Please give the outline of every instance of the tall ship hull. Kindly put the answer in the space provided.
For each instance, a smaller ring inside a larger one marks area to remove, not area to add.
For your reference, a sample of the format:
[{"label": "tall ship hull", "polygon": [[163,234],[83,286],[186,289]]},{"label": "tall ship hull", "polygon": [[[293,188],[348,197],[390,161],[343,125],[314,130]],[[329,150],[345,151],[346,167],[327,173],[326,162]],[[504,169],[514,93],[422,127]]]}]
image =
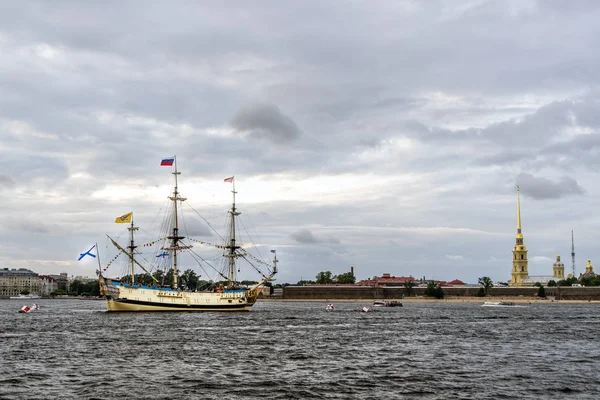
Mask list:
[{"label": "tall ship hull", "polygon": [[217,311],[249,311],[258,298],[258,290],[225,290],[221,292],[201,292],[177,291],[170,288],[159,288],[141,285],[132,285],[100,276],[100,292],[107,297],[107,303],[108,311],[124,312],[139,311],[179,311],[194,312]]},{"label": "tall ship hull", "polygon": [[[270,251],[275,254],[271,264],[259,259],[247,251],[250,246],[243,246],[237,239],[236,217],[240,215],[236,208],[234,176],[223,180],[232,184],[233,201],[231,209],[227,212],[229,221],[229,231],[225,240],[215,231],[218,237],[223,239],[224,243],[215,245],[180,235],[180,229],[183,219],[179,214],[181,205],[186,199],[180,196],[177,182],[178,174],[175,157],[162,160],[161,166],[174,166],[174,188],[172,195],[167,197],[173,202],[172,211],[165,217],[164,230],[155,236],[155,240],[141,247],[153,246],[154,255],[140,254],[134,241],[134,234],[139,228],[133,224],[133,211],[115,219],[115,223],[130,223],[129,232],[129,245],[122,246],[114,239],[108,237],[119,252],[103,269],[98,255],[98,272],[100,294],[107,298],[107,310],[111,312],[159,312],[166,311],[205,312],[209,311],[228,312],[249,311],[257,300],[262,286],[270,282],[277,271],[277,259],[275,250]],[[190,276],[200,277],[190,268],[179,277],[182,253],[190,253],[205,275],[211,270],[217,274],[203,285],[191,284]],[[128,257],[128,276],[121,278],[109,278],[102,274],[121,253]],[[220,268],[192,251],[192,241],[217,250],[223,253],[217,258],[224,262]],[[236,279],[241,267],[235,264],[238,259],[243,259],[251,265],[253,270],[261,275],[260,281],[241,284]],[[137,260],[138,256],[155,260],[155,264],[147,262],[144,266]],[[268,272],[263,272],[252,262],[257,262],[267,267]],[[80,259],[86,255],[97,257],[89,252],[80,254]],[[135,274],[138,267],[146,274]]]}]

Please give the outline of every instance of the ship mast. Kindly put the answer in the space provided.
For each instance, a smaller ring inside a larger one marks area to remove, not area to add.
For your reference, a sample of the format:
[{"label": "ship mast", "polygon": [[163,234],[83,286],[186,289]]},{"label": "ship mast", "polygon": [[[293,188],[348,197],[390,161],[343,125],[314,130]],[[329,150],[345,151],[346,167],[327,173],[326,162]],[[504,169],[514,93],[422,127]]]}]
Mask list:
[{"label": "ship mast", "polygon": [[174,202],[174,226],[171,235],[167,237],[171,242],[171,246],[162,248],[165,250],[171,250],[173,255],[173,289],[178,289],[178,280],[177,257],[178,251],[191,248],[191,246],[181,245],[178,242],[186,237],[179,235],[178,220],[178,201],[185,201],[187,199],[180,196],[178,190],[178,177],[181,173],[177,171],[176,157],[174,157],[174,170],[173,174],[175,177],[173,196],[167,197]]},{"label": "ship mast", "polygon": [[138,230],[140,228],[134,226],[133,218],[133,214],[132,212],[131,219],[131,226],[127,228],[130,232],[130,245],[126,247],[130,249],[130,254],[133,256],[130,258],[131,278],[131,282],[132,286],[135,283],[134,278],[134,261],[133,257],[135,248],[137,248],[137,247],[134,242],[134,231]]},{"label": "ship mast", "polygon": [[241,247],[236,245],[236,232],[235,217],[242,214],[236,210],[235,199],[235,194],[236,196],[234,177],[231,178],[232,186],[233,201],[232,206],[230,213],[231,215],[231,223],[230,227],[231,231],[230,238],[230,242],[228,246],[225,247],[229,249],[227,256],[229,259],[229,271],[228,280],[229,278],[228,287],[234,287],[235,277],[235,264],[236,250]]}]

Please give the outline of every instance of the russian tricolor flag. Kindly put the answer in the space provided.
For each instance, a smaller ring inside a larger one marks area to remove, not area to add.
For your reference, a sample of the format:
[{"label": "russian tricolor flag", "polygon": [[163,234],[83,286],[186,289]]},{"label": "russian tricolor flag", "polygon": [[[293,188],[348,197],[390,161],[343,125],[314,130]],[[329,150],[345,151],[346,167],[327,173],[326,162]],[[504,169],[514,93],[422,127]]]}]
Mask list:
[{"label": "russian tricolor flag", "polygon": [[160,165],[163,166],[172,166],[174,162],[174,158],[167,158],[162,160]]}]

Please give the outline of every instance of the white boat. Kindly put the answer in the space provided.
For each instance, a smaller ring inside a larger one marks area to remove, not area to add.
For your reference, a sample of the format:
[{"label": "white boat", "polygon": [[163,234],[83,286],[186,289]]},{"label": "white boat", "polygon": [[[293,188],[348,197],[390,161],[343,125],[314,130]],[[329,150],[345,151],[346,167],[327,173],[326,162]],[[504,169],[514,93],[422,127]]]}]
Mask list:
[{"label": "white boat", "polygon": [[481,305],[483,306],[490,307],[517,307],[519,306],[515,303],[513,302],[497,301],[499,302],[483,302],[485,303]]},{"label": "white boat", "polygon": [[401,307],[403,306],[401,302],[393,300],[394,301],[385,301],[377,300],[373,302],[373,307]]},{"label": "white boat", "polygon": [[17,296],[11,296],[10,299],[23,300],[36,299],[40,299],[40,296],[38,295],[29,294],[27,295],[21,294]]},{"label": "white boat", "polygon": [[[229,232],[224,244],[216,245],[182,236],[178,211],[186,199],[180,196],[178,189],[178,171],[175,157],[164,160],[160,165],[173,166],[174,184],[172,195],[168,197],[173,203],[173,211],[165,220],[166,232],[161,232],[152,244],[159,244],[153,248],[160,254],[150,257],[156,260],[157,265],[143,265],[134,257],[138,254],[134,240],[134,232],[139,229],[133,222],[133,212],[117,218],[116,223],[131,223],[129,243],[126,247],[119,245],[114,239],[108,237],[119,252],[113,260],[121,254],[125,254],[129,259],[129,277],[125,279],[116,279],[105,277],[100,269],[98,275],[101,295],[107,296],[107,311],[249,311],[258,298],[261,286],[272,280],[277,271],[277,259],[275,249],[270,252],[275,254],[271,264],[256,257],[236,240],[236,217],[240,215],[236,207],[235,198],[236,193],[233,177],[223,180],[232,184],[233,204],[228,213],[228,222]],[[178,257],[185,251],[200,265],[206,265],[207,268],[202,267],[205,273],[213,272],[216,278],[205,282],[213,287],[191,289],[180,284]],[[253,272],[258,272],[262,278],[254,284],[243,286],[236,281],[236,272],[240,272],[236,262],[239,257],[249,263]],[[203,246],[210,246],[221,254],[219,258],[225,261],[220,269],[192,251],[192,241],[199,243]],[[144,282],[135,281],[135,267],[141,268],[148,279]],[[170,279],[171,283],[167,286],[159,281],[159,277]],[[262,264],[266,272],[262,272],[256,263]],[[165,269],[159,272],[160,262]],[[153,274],[147,271],[155,269]]]},{"label": "white boat", "polygon": [[34,303],[30,306],[26,305],[21,308],[18,312],[21,313],[28,313],[32,311],[33,310],[39,310],[39,305],[38,305]]}]

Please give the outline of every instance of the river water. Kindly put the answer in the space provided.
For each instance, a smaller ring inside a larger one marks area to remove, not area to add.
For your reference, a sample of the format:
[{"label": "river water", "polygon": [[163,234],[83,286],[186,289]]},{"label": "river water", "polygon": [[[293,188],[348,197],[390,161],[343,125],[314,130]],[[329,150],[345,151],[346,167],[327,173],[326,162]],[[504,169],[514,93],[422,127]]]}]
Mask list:
[{"label": "river water", "polygon": [[41,308],[28,314],[16,313],[25,302],[17,300],[0,300],[0,399],[392,399],[600,399],[600,321],[599,304],[534,304],[516,308],[488,308],[476,303],[405,303],[403,307],[385,309],[370,313],[359,312],[366,303],[336,303],[334,311],[325,311],[326,303],[261,302],[248,313],[106,313],[104,301],[54,300],[35,300]]}]

